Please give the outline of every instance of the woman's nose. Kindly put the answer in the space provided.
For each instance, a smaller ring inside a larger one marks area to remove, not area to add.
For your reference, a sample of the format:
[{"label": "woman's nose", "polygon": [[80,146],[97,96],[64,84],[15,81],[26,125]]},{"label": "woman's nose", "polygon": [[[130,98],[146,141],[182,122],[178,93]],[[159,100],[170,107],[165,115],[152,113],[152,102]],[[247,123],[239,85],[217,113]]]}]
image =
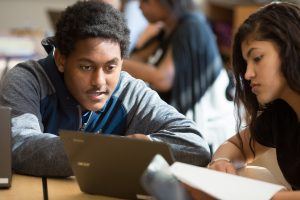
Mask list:
[{"label": "woman's nose", "polygon": [[255,73],[254,68],[252,64],[247,64],[246,71],[244,77],[246,80],[251,80],[254,76],[255,78]]}]

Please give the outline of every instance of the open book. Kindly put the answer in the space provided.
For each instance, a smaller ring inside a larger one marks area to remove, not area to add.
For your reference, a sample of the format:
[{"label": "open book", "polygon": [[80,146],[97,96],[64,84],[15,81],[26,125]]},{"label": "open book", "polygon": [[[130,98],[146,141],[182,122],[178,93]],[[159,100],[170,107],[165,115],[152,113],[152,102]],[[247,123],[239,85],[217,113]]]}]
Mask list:
[{"label": "open book", "polygon": [[188,200],[192,199],[190,195],[183,186],[182,183],[188,186],[200,191],[204,194],[211,197],[212,199],[233,200],[245,200],[249,199],[262,200],[271,199],[273,195],[284,188],[283,186],[262,181],[224,173],[205,168],[177,162],[169,166],[162,156],[156,155],[145,171],[141,178],[141,182],[145,190],[154,197],[159,200],[161,199],[168,200]]}]

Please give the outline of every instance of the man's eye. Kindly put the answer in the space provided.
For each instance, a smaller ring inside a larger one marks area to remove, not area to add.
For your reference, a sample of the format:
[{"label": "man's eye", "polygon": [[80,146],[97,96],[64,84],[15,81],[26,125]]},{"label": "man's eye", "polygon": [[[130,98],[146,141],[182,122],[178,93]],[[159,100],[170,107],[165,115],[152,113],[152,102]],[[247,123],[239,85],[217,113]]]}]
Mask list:
[{"label": "man's eye", "polygon": [[106,68],[107,71],[112,71],[118,66],[116,65],[108,65]]},{"label": "man's eye", "polygon": [[90,66],[86,65],[88,66],[83,65],[79,67],[84,71],[91,71],[95,68],[92,66]]}]

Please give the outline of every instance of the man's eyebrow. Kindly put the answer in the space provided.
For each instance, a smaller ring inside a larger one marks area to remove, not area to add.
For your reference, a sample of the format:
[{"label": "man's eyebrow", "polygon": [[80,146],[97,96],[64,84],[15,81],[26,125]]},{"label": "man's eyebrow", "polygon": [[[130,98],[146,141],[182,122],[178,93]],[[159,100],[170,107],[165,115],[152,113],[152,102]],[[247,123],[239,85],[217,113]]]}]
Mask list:
[{"label": "man's eyebrow", "polygon": [[86,62],[93,63],[94,63],[91,59],[85,58],[79,58],[78,61]]},{"label": "man's eyebrow", "polygon": [[118,61],[120,60],[116,57],[106,62],[108,64],[112,64],[120,62]]},{"label": "man's eyebrow", "polygon": [[[119,61],[120,60],[116,57],[106,62],[107,64],[118,63]],[[79,58],[78,61],[85,62],[94,63],[94,61],[88,58]]]}]

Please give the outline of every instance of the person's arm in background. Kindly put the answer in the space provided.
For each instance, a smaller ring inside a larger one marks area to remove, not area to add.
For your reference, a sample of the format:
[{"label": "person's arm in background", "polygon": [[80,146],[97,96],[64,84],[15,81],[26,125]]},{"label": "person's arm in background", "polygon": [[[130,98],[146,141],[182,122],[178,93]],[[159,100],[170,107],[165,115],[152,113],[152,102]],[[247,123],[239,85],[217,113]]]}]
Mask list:
[{"label": "person's arm in background", "polygon": [[135,45],[135,48],[139,49],[140,48],[151,38],[158,34],[161,30],[163,26],[163,23],[161,22],[158,22],[149,24],[148,25],[145,29],[140,35]]},{"label": "person's arm in background", "polygon": [[153,90],[146,86],[144,82],[132,78],[127,73],[123,72],[128,82],[127,84],[120,84],[125,88],[120,90],[128,94],[120,94],[125,97],[123,101],[125,108],[128,112],[127,121],[127,130],[126,135],[129,135],[137,133],[142,133],[148,136],[151,140],[164,142],[170,145],[176,160],[202,166],[206,166],[210,159],[210,154],[207,142],[202,138],[201,134],[196,127],[195,123],[188,119],[177,111],[177,110],[160,99],[159,95]]},{"label": "person's arm in background", "polygon": [[170,49],[169,48],[165,56],[158,66],[156,66],[135,60],[134,59],[124,60],[123,65],[123,70],[126,71],[136,78],[141,79],[150,84],[153,89],[163,92],[164,91],[168,91],[172,86],[175,75],[175,68],[172,55],[172,50]]},{"label": "person's arm in background", "polygon": [[159,45],[159,41],[154,38],[149,40],[144,46],[139,49],[135,49],[130,55],[130,58],[126,60],[132,60],[147,63],[149,59],[155,52],[158,49]]},{"label": "person's arm in background", "polygon": [[[237,169],[254,160],[254,155],[249,145],[250,139],[250,132],[248,128],[240,133],[239,132],[240,138],[236,135],[235,135],[220,146],[214,154],[211,163],[207,166],[211,169],[228,173],[236,174],[236,169]],[[255,150],[255,156],[257,156],[268,150],[269,148],[264,146],[253,140],[254,152]]]},{"label": "person's arm in background", "polygon": [[73,174],[63,147],[63,144],[58,136],[48,133],[43,133],[43,125],[41,121],[40,106],[41,88],[42,82],[47,80],[42,78],[43,71],[42,73],[41,67],[30,68],[26,65],[35,65],[32,61],[30,64],[20,64],[22,67],[17,66],[10,70],[2,82],[0,98],[1,105],[11,107],[12,109],[12,164],[14,171],[18,173],[39,176],[46,176],[65,177]]},{"label": "person's arm in background", "polygon": [[158,49],[161,41],[157,38],[162,28],[162,23],[158,22],[152,25],[149,25],[149,29],[152,29],[151,34],[147,33],[150,31],[145,30],[145,35],[148,35],[142,38],[144,40],[139,42],[139,47],[131,54],[129,59],[125,59],[123,63],[123,70],[127,72],[136,78],[141,79],[150,84],[152,88],[158,91],[168,91],[172,86],[173,81],[175,74],[175,68],[173,60],[172,52],[172,48],[169,48],[158,65],[156,66],[152,64],[151,65],[149,61]]}]

